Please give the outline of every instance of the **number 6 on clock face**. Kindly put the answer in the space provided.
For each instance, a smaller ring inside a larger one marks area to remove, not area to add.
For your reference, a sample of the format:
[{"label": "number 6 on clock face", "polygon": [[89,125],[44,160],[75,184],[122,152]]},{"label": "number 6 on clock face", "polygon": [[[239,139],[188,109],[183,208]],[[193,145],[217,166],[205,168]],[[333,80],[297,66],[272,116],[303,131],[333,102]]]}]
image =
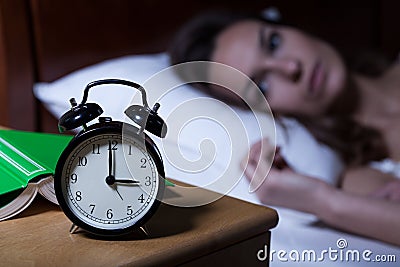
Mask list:
[{"label": "number 6 on clock face", "polygon": [[[159,152],[151,140],[143,139],[128,135],[122,135],[122,127],[101,127],[90,130],[73,140],[63,153],[59,159],[64,163],[57,167],[55,177],[60,177],[55,182],[56,192],[61,192],[57,196],[60,205],[69,219],[76,225],[91,232],[103,235],[115,235],[127,233],[144,224],[152,215],[160,204],[160,199],[164,190],[164,175],[162,163],[159,157]],[[115,123],[111,122],[110,126]]]}]

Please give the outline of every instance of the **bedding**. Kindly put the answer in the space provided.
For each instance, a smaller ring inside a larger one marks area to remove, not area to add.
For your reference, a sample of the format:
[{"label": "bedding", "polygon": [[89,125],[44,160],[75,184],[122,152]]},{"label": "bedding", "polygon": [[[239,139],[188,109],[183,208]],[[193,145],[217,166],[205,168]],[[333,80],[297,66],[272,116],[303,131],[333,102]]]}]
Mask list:
[{"label": "bedding", "polygon": [[[153,85],[152,81],[160,76],[160,72],[169,67],[169,59],[167,54],[163,53],[158,54],[132,55],[109,60],[81,69],[51,83],[37,83],[34,87],[34,94],[57,119],[70,108],[69,99],[74,96],[77,101],[81,101],[84,87],[91,81],[107,78],[117,78],[130,80],[144,85],[149,99],[158,98],[148,103],[152,104],[156,100],[161,103],[160,113],[162,117],[167,118],[166,122],[171,130],[178,126],[171,125],[172,120],[177,119],[170,115],[176,112],[175,108],[190,100],[189,106],[196,107],[198,113],[206,114],[210,109],[211,100],[204,106],[207,96],[189,85],[183,85],[168,91],[168,94],[161,95],[158,90],[162,90],[162,84]],[[279,124],[275,124],[277,145],[281,146],[281,152],[291,166],[300,172],[321,178],[332,184],[336,183],[338,177],[342,169],[343,165],[338,156],[325,146],[318,144],[306,130],[296,121],[289,119],[284,119],[285,128]],[[122,120],[126,119],[123,112],[131,103],[136,93],[132,88],[126,87],[112,88],[113,94],[107,93],[107,87],[113,87],[107,84],[104,88],[100,88],[90,91],[89,100],[100,104],[104,111],[104,116],[110,116],[115,120]],[[217,111],[215,113],[229,110],[239,117],[240,123],[244,124],[250,143],[257,141],[265,134],[260,132],[258,123],[254,115],[249,112],[233,108],[227,108],[222,102],[212,101],[213,105]],[[181,147],[192,147],[197,150],[196,138],[202,138],[201,134],[210,134],[210,121],[204,120],[193,120],[190,125],[191,131],[182,130],[179,142]],[[216,143],[224,144],[223,135],[215,134]],[[173,72],[167,72],[164,76],[174,76]],[[172,80],[178,77],[171,77]],[[221,157],[225,156],[221,153]]]},{"label": "bedding", "polygon": [[[255,195],[249,191],[249,185],[239,168],[239,162],[244,157],[249,146],[263,137],[275,138],[276,142],[281,148],[281,152],[290,166],[299,172],[322,179],[334,185],[343,169],[343,164],[335,153],[325,146],[320,144],[297,122],[291,119],[283,119],[283,125],[274,122],[264,114],[254,114],[230,107],[218,101],[212,101],[207,96],[188,85],[177,86],[165,94],[160,93],[158,88],[168,83],[152,83],[169,65],[168,56],[164,53],[157,54],[133,55],[113,59],[79,70],[50,83],[37,83],[34,87],[34,94],[57,119],[69,108],[69,99],[74,96],[80,103],[84,87],[91,81],[106,78],[118,78],[131,80],[144,85],[151,100],[150,105],[156,100],[162,104],[159,112],[168,125],[169,131],[166,138],[162,140],[154,138],[163,155],[167,176],[187,183],[212,189],[253,203],[260,204]],[[332,229],[319,224],[315,216],[291,210],[275,207],[279,214],[280,220],[277,228],[273,229],[272,242],[273,258],[270,266],[308,266],[321,265],[321,261],[295,260],[296,252],[314,251],[319,255],[322,251],[331,249],[344,252],[348,250],[372,251],[373,255],[396,255],[400,260],[400,249],[392,246]],[[110,116],[115,120],[126,120],[123,113],[126,107],[138,100],[136,92],[129,88],[106,86],[90,91],[88,102],[98,102],[105,112],[103,116]],[[322,266],[375,266],[376,262],[362,260],[331,260],[327,256],[323,259]],[[237,178],[226,188],[213,187],[216,178],[228,170]],[[231,153],[232,144],[228,130],[236,128],[246,137],[239,147],[234,149],[235,153]],[[338,248],[339,241],[347,242],[347,247]],[[385,262],[384,266],[397,266],[396,263]],[[285,256],[278,257],[280,251],[286,252]],[[218,120],[213,120],[210,114],[214,114]],[[175,82],[178,77],[168,77]],[[170,204],[178,204],[171,200]]]}]

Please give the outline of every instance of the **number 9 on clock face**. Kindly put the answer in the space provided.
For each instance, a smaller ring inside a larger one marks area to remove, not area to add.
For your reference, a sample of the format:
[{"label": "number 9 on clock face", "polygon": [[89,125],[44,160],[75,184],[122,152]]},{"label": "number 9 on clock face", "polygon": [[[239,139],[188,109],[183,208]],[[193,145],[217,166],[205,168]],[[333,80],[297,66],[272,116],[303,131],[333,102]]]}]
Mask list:
[{"label": "number 9 on clock face", "polygon": [[115,235],[127,233],[144,224],[152,215],[159,205],[164,188],[163,169],[157,148],[146,140],[130,136],[126,136],[117,131],[104,131],[89,133],[85,137],[74,139],[59,158],[64,164],[58,164],[55,176],[55,186],[59,203],[64,212],[74,224],[86,230],[96,234],[109,235]]}]

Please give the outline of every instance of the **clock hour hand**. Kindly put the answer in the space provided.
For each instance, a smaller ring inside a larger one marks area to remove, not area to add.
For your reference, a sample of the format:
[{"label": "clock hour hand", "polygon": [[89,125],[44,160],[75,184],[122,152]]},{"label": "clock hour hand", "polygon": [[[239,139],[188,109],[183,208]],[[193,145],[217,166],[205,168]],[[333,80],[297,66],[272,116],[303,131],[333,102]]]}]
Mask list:
[{"label": "clock hour hand", "polygon": [[115,181],[114,179],[115,183],[119,183],[132,184],[138,184],[141,182],[139,181],[138,181],[130,179],[115,179]]}]

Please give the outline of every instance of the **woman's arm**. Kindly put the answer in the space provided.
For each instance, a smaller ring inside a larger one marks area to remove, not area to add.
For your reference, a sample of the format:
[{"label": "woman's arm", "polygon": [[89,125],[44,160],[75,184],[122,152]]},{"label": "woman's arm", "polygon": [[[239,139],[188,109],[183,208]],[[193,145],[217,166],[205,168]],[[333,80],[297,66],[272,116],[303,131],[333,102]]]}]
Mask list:
[{"label": "woman's arm", "polygon": [[288,167],[278,168],[272,167],[268,174],[268,169],[262,166],[269,166],[268,160],[271,158],[271,146],[262,151],[254,145],[249,154],[249,161],[245,168],[245,175],[250,179],[264,180],[256,192],[261,201],[266,204],[280,206],[314,214],[327,224],[337,228],[398,245],[400,245],[400,203],[363,194],[356,194],[336,188],[318,179],[302,175],[296,173]]},{"label": "woman's arm", "polygon": [[325,208],[316,211],[316,215],[323,221],[328,224],[337,228],[377,239],[397,245],[400,245],[400,203],[384,199],[350,194],[332,187],[327,186],[323,191],[325,196],[323,200]]},{"label": "woman's arm", "polygon": [[371,168],[367,166],[359,166],[357,167],[348,168],[343,175],[341,181],[340,186],[344,191],[352,194],[363,195],[369,195],[379,189],[391,182],[398,180],[390,174],[386,174],[379,171]]}]

